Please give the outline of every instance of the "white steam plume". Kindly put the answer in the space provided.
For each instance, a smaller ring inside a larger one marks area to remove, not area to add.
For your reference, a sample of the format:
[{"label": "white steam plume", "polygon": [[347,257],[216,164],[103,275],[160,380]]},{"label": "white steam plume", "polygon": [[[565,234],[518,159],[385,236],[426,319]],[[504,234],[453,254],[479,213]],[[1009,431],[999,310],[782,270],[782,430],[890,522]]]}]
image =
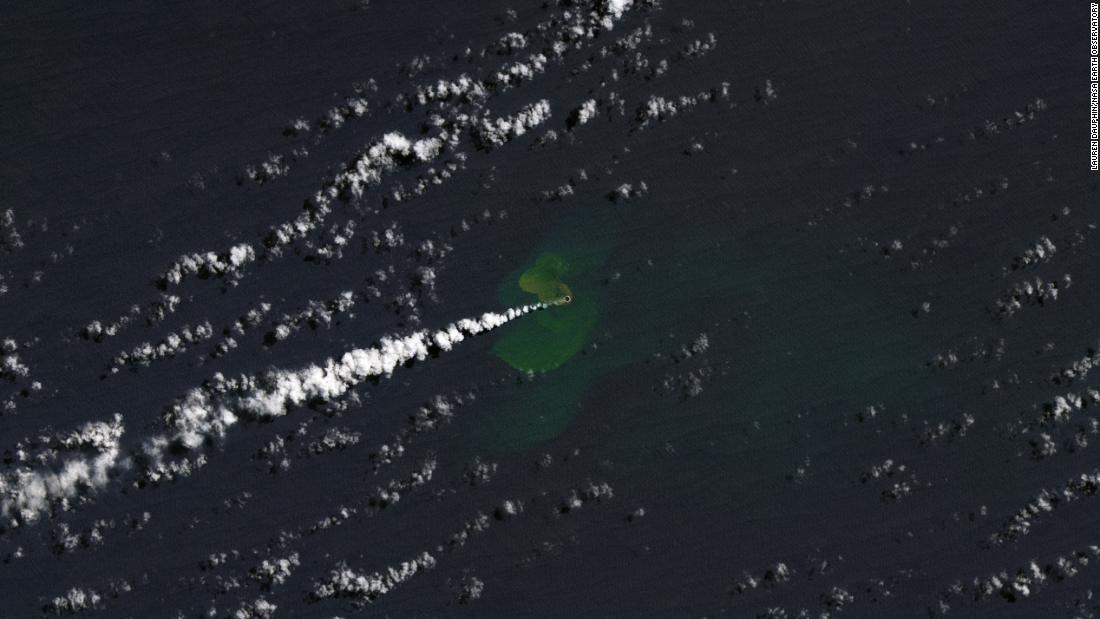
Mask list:
[{"label": "white steam plume", "polygon": [[383,337],[375,347],[349,350],[338,359],[329,358],[322,364],[313,364],[294,370],[277,369],[260,376],[244,376],[229,379],[218,373],[205,385],[193,389],[170,407],[165,417],[169,432],[148,439],[143,449],[148,460],[147,475],[152,481],[171,474],[171,466],[162,462],[165,454],[171,447],[198,448],[210,439],[223,437],[228,429],[243,417],[258,420],[272,419],[287,414],[293,407],[336,399],[370,378],[389,376],[398,367],[410,361],[426,359],[432,351],[448,351],[466,338],[497,328],[522,315],[548,307],[548,303],[539,303],[507,309],[504,313],[487,312],[476,318],[464,318],[436,331],[422,330],[400,337]]},{"label": "white steam plume", "polygon": [[250,376],[228,379],[219,374],[202,386],[189,391],[184,397],[171,405],[164,418],[169,431],[144,439],[139,452],[126,455],[119,441],[125,429],[119,415],[112,423],[98,422],[89,424],[60,443],[83,452],[64,459],[59,452],[53,465],[35,468],[24,466],[0,477],[0,515],[5,519],[0,527],[32,524],[56,505],[69,510],[72,499],[86,499],[109,484],[121,472],[136,469],[145,481],[154,482],[188,474],[204,462],[203,455],[194,463],[169,461],[168,453],[174,446],[194,450],[210,439],[221,436],[241,418],[268,419],[285,415],[295,406],[337,398],[369,378],[389,376],[399,366],[413,360],[424,360],[434,351],[449,351],[462,340],[501,326],[521,316],[551,306],[542,302],[508,309],[504,313],[488,312],[478,317],[461,319],[437,331],[421,330],[402,337],[383,337],[375,347],[347,351],[339,358],[293,370],[275,369],[260,377]]}]

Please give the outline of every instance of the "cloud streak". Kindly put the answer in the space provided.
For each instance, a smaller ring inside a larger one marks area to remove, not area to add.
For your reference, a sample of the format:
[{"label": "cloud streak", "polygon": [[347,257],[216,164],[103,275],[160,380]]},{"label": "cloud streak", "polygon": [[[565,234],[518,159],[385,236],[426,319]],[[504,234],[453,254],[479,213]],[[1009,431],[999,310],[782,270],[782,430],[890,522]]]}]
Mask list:
[{"label": "cloud streak", "polygon": [[145,438],[138,449],[127,455],[120,444],[125,429],[119,415],[111,423],[97,422],[87,425],[72,435],[80,453],[51,467],[23,467],[0,478],[0,511],[10,527],[33,523],[56,505],[68,510],[70,501],[104,488],[123,471],[136,470],[142,482],[151,483],[188,475],[206,462],[202,454],[191,460],[174,461],[170,453],[181,448],[189,453],[226,434],[227,430],[243,419],[262,421],[284,416],[296,407],[334,400],[368,379],[389,377],[402,364],[423,360],[435,353],[449,351],[468,338],[493,330],[524,315],[550,306],[540,303],[510,308],[503,312],[486,312],[477,317],[461,319],[435,331],[421,330],[402,336],[384,336],[376,346],[347,351],[341,357],[295,369],[275,369],[259,376],[241,376],[230,380],[219,373],[169,406],[162,420],[167,431]]}]

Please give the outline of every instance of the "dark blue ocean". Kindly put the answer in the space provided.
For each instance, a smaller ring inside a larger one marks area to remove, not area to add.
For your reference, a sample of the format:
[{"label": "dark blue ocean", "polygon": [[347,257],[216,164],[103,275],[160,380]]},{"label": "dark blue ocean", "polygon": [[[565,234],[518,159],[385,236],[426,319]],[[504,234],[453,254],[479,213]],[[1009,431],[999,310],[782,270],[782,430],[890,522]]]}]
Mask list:
[{"label": "dark blue ocean", "polygon": [[9,2],[0,25],[0,617],[79,616],[122,617],[1093,617],[1099,613],[1100,365],[1097,175],[1088,171],[1088,8],[1085,3],[598,0],[479,2],[340,0],[319,2]]}]

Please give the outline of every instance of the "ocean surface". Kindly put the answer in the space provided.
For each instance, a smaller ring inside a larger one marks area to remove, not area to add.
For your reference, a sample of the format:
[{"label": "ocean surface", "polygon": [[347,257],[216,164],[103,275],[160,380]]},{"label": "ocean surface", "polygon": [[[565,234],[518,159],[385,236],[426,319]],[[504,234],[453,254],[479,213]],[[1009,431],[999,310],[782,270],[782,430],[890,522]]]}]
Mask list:
[{"label": "ocean surface", "polygon": [[79,616],[119,617],[1093,617],[1100,613],[1100,369],[1100,289],[1096,288],[1098,175],[1088,172],[1088,4],[1002,2],[704,2],[680,0],[194,2],[107,2],[11,2],[0,27],[0,617]]}]

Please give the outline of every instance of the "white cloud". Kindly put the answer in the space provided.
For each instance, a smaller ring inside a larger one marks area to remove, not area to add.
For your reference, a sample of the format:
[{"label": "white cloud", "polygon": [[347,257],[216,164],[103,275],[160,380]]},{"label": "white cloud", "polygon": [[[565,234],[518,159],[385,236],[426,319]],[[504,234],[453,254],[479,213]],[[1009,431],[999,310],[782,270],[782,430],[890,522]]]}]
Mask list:
[{"label": "white cloud", "polygon": [[16,228],[14,213],[12,209],[8,209],[0,214],[0,251],[7,252],[11,252],[23,248],[24,244]]},{"label": "white cloud", "polygon": [[397,566],[387,568],[383,571],[366,574],[354,571],[345,564],[341,564],[331,571],[328,577],[316,583],[312,595],[317,599],[340,597],[350,597],[362,602],[370,602],[375,600],[422,571],[436,567],[436,559],[428,552],[423,552],[412,560],[404,562]]},{"label": "white cloud", "polygon": [[262,596],[251,602],[244,602],[231,616],[232,619],[269,619],[274,616],[278,606],[269,602]]},{"label": "white cloud", "polygon": [[147,439],[144,446],[145,458],[149,461],[145,476],[155,481],[172,475],[172,465],[164,462],[166,453],[174,445],[196,450],[209,440],[224,437],[227,430],[242,418],[264,420],[286,415],[292,408],[314,402],[326,402],[342,396],[355,386],[372,377],[386,377],[408,361],[427,359],[432,349],[448,351],[464,339],[496,328],[522,315],[545,308],[546,304],[534,304],[509,309],[502,313],[488,312],[476,318],[461,319],[436,331],[420,330],[404,336],[385,336],[375,347],[350,350],[337,359],[328,358],[323,364],[313,364],[294,370],[277,369],[260,376],[242,376],[229,379],[219,373],[204,385],[193,389],[170,407],[165,417],[168,433]]},{"label": "white cloud", "polygon": [[19,355],[15,352],[11,352],[0,356],[0,379],[5,379],[13,381],[17,378],[24,378],[28,376],[29,372],[29,368],[20,359]]},{"label": "white cloud", "polygon": [[122,366],[133,365],[147,366],[154,361],[171,357],[186,351],[190,345],[212,338],[214,330],[208,321],[193,327],[186,325],[182,327],[178,333],[174,332],[170,333],[155,345],[148,342],[144,342],[130,350],[119,353],[114,360],[109,372],[117,373]]},{"label": "white cloud", "polygon": [[527,105],[514,115],[506,117],[500,117],[493,120],[482,119],[476,130],[479,141],[483,147],[491,149],[500,147],[514,138],[524,135],[528,130],[545,122],[552,115],[549,100],[543,99]]},{"label": "white cloud", "polygon": [[1028,304],[1041,305],[1058,299],[1060,290],[1068,289],[1072,284],[1072,279],[1069,274],[1064,274],[1061,281],[1053,280],[1044,280],[1038,277],[1033,280],[1023,280],[1018,282],[1001,298],[996,300],[994,304],[997,310],[997,316],[1003,318],[1011,317],[1024,306]]},{"label": "white cloud", "polygon": [[63,447],[94,453],[77,455],[62,461],[54,466],[37,468],[23,467],[0,477],[0,512],[14,526],[24,523],[32,523],[53,506],[59,503],[63,509],[68,507],[68,502],[86,492],[93,492],[107,485],[114,473],[127,467],[130,462],[121,455],[120,440],[125,430],[121,415],[116,415],[112,422],[90,422],[74,432],[59,439],[58,443]]},{"label": "white cloud", "polygon": [[284,584],[291,575],[294,568],[300,565],[299,554],[295,552],[283,558],[273,560],[265,559],[258,565],[252,568],[250,572],[252,578],[259,581],[264,588],[270,588],[276,585]]},{"label": "white cloud", "polygon": [[199,274],[206,276],[224,277],[238,275],[244,265],[255,260],[256,256],[255,250],[250,244],[242,243],[232,247],[226,252],[220,253],[210,252],[189,254],[180,256],[168,269],[159,276],[158,283],[163,287],[180,284],[183,278],[189,275]]},{"label": "white cloud", "polygon": [[576,125],[581,125],[585,124],[595,117],[597,110],[597,103],[595,99],[588,99],[578,108],[571,113],[571,117]]},{"label": "white cloud", "polygon": [[326,301],[309,300],[306,308],[292,314],[284,314],[272,330],[267,334],[266,338],[269,345],[285,340],[291,335],[307,325],[315,328],[320,325],[330,326],[338,315],[349,312],[354,306],[356,301],[354,291],[343,291],[333,298]]},{"label": "white cloud", "polygon": [[73,614],[98,607],[102,600],[102,595],[91,589],[82,589],[74,587],[61,596],[56,597],[46,606],[50,611],[57,615],[68,614]]},{"label": "white cloud", "polygon": [[626,10],[630,9],[633,5],[633,0],[607,0],[604,7],[604,11],[605,11],[615,18],[620,18]]}]

